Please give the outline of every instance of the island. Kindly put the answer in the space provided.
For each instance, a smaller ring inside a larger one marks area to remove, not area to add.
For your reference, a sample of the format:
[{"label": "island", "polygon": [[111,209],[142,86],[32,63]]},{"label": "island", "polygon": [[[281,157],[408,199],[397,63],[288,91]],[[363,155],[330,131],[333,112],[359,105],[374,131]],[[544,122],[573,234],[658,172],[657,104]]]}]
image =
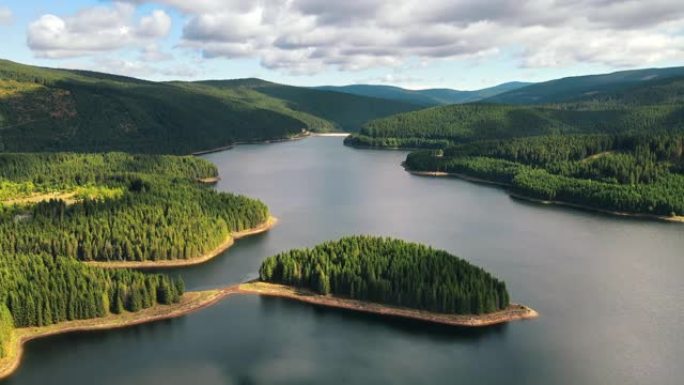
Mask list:
[{"label": "island", "polygon": [[536,318],[538,313],[527,306],[510,303],[508,292],[504,283],[482,269],[446,252],[423,245],[390,238],[363,236],[351,236],[332,242],[327,242],[310,249],[296,249],[267,258],[260,267],[260,280],[240,285],[240,291],[262,295],[283,297],[323,306],[340,308],[383,315],[400,317],[455,326],[486,326],[521,319]]}]

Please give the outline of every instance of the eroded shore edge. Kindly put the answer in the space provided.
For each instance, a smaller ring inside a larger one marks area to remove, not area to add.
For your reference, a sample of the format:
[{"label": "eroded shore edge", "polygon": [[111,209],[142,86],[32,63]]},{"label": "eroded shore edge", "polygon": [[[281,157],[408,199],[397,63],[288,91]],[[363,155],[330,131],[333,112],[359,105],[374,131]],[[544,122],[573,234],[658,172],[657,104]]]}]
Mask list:
[{"label": "eroded shore edge", "polygon": [[17,370],[21,363],[25,344],[32,340],[67,333],[111,330],[180,317],[213,305],[229,296],[238,294],[268,296],[295,300],[319,306],[350,310],[378,315],[411,319],[431,323],[460,327],[482,327],[520,320],[536,318],[540,315],[534,310],[524,305],[512,304],[506,310],[480,315],[462,315],[446,314],[392,306],[337,297],[320,295],[307,290],[276,284],[254,281],[212,290],[186,292],[179,303],[168,305],[158,305],[133,313],[112,314],[99,318],[69,321],[42,327],[28,327],[15,329],[9,345],[9,354],[0,360],[0,380],[9,376]]},{"label": "eroded shore edge", "polygon": [[150,261],[86,261],[85,263],[91,266],[103,268],[116,269],[122,268],[141,269],[170,268],[184,267],[196,265],[204,263],[216,257],[231,247],[236,240],[268,231],[277,224],[278,220],[275,216],[269,216],[267,221],[256,227],[229,234],[225,240],[214,249],[197,257],[185,259]]},{"label": "eroded shore edge", "polygon": [[461,327],[483,327],[519,320],[536,318],[540,315],[534,310],[526,306],[518,304],[511,304],[507,309],[491,313],[479,315],[463,315],[440,313],[368,302],[327,295],[321,295],[307,290],[284,285],[254,281],[238,285],[238,292],[245,293],[285,298],[321,306],[344,309],[380,315],[412,319],[432,323]]},{"label": "eroded shore edge", "polygon": [[191,156],[198,156],[205,155],[228,150],[233,149],[235,146],[249,144],[266,144],[283,142],[299,140],[311,136],[311,131],[305,130],[295,135],[288,137],[259,140],[238,141],[228,145],[222,146],[217,147],[204,150],[200,150],[189,154]]},{"label": "eroded shore edge", "polygon": [[182,295],[180,303],[168,305],[156,305],[135,313],[125,312],[121,314],[111,314],[105,317],[82,320],[67,321],[47,326],[19,328],[15,329],[9,345],[9,354],[0,360],[0,380],[9,376],[17,370],[21,363],[25,343],[39,338],[68,333],[117,329],[157,321],[175,318],[191,313],[212,305],[229,295],[237,292],[237,285],[223,289],[189,292]]}]

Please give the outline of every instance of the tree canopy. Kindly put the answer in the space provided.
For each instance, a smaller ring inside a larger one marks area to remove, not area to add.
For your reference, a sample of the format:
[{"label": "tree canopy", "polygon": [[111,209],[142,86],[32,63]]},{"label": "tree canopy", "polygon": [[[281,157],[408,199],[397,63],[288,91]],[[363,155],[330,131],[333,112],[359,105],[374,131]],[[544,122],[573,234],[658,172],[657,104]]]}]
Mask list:
[{"label": "tree canopy", "polygon": [[264,261],[260,269],[260,280],[306,288],[321,294],[331,294],[361,300],[447,313],[466,314],[477,314],[493,312],[509,306],[509,297],[505,284],[482,269],[444,251],[418,244],[395,239],[366,236],[354,236],[322,244],[310,249],[296,249],[275,255]]},{"label": "tree canopy", "polygon": [[484,141],[452,146],[443,150],[414,152],[408,155],[405,164],[408,169],[418,171],[438,171],[469,175],[510,185],[514,192],[524,196],[543,200],[567,202],[604,210],[665,216],[684,215],[684,176],[683,171],[684,135],[677,133],[658,134],[583,135],[531,137],[497,141]]}]

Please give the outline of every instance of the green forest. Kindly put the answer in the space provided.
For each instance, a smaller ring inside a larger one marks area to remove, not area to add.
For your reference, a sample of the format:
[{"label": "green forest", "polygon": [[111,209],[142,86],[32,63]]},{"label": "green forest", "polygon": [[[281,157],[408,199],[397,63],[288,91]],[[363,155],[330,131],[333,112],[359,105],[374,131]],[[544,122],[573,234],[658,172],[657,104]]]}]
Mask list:
[{"label": "green forest", "polygon": [[684,216],[684,134],[671,133],[666,134],[577,135],[563,136],[542,136],[499,141],[485,141],[452,146],[443,150],[414,152],[407,156],[405,166],[411,171],[437,171],[467,175],[509,185],[514,193],[535,199],[566,202],[606,210],[664,216]]},{"label": "green forest", "polygon": [[324,295],[331,294],[361,300],[445,313],[466,314],[476,314],[489,313],[506,308],[509,304],[509,296],[505,284],[482,269],[446,252],[423,245],[390,238],[363,236],[345,237],[337,241],[324,243],[313,248],[295,249],[271,257],[264,261],[260,269],[260,280],[306,288]]},{"label": "green forest", "polygon": [[27,199],[41,194],[68,191],[91,191],[70,201],[55,199],[7,203],[0,199],[0,345],[0,358],[4,355],[14,327],[43,326],[63,321],[101,317],[110,313],[133,312],[158,304],[169,304],[178,301],[184,290],[183,281],[158,274],[148,274],[127,270],[106,270],[86,265],[80,261],[143,260],[183,259],[200,255],[222,242],[233,232],[256,226],[269,219],[268,209],[262,202],[245,197],[218,192],[196,180],[218,175],[214,164],[200,158],[156,155],[135,155],[120,153],[85,154],[68,153],[0,154],[0,197],[16,198],[17,186],[23,186],[21,192]]},{"label": "green forest", "polygon": [[578,103],[540,106],[528,106],[480,104],[453,105],[436,107],[392,116],[367,123],[359,132],[348,137],[344,142],[348,145],[361,147],[429,149],[442,149],[453,145],[486,140],[510,139],[518,137],[602,133],[606,134],[629,133],[642,133],[678,130],[684,129],[684,105],[678,104],[645,105],[639,106],[617,106],[609,103],[579,102]]},{"label": "green forest", "polygon": [[241,142],[287,139],[299,135],[304,131],[357,130],[367,121],[393,114],[415,110],[420,107],[409,103],[271,83],[256,79],[227,81],[183,82],[155,82],[97,72],[43,68],[0,60],[0,152],[74,151],[83,152],[125,151],[135,153],[188,154]]},{"label": "green forest", "polygon": [[36,190],[70,190],[74,185],[92,184],[120,189],[122,194],[111,197],[79,200],[73,204],[54,199],[29,205],[0,205],[0,253],[45,253],[54,257],[62,255],[75,257],[84,261],[131,261],[185,259],[198,256],[218,246],[232,233],[254,227],[266,221],[269,216],[268,208],[262,202],[242,196],[217,192],[196,182],[197,178],[216,175],[216,169],[206,160],[190,157],[154,156],[150,155],[140,156],[119,153],[107,154],[0,154],[0,177],[12,182],[29,182],[39,186]]},{"label": "green forest", "polygon": [[128,270],[107,270],[87,266],[70,257],[63,256],[55,257],[44,254],[11,254],[3,252],[0,261],[0,358],[6,353],[6,343],[11,338],[13,327],[44,326],[64,321],[102,317],[111,313],[117,314],[125,311],[134,312],[159,304],[170,304],[178,301],[185,290],[182,279],[173,279],[160,274],[148,275]]}]

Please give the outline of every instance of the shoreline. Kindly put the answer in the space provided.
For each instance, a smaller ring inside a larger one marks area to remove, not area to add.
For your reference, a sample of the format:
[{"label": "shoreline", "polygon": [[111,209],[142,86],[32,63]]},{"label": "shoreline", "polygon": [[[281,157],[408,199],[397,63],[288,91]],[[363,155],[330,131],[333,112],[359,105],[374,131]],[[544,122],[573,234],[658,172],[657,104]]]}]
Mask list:
[{"label": "shoreline", "polygon": [[362,150],[369,150],[392,151],[404,151],[411,152],[416,151],[431,150],[424,148],[400,147],[394,147],[378,146],[366,145],[352,144],[344,143],[344,146],[355,149]]},{"label": "shoreline", "polygon": [[288,286],[257,281],[252,281],[238,285],[237,289],[241,293],[252,294],[290,299],[319,306],[349,310],[377,315],[402,318],[449,326],[466,327],[484,327],[513,321],[537,318],[540,314],[527,306],[512,303],[507,309],[491,313],[479,315],[462,315],[430,312],[430,311],[381,304],[333,296],[320,295],[307,290]]},{"label": "shoreline", "polygon": [[350,135],[351,135],[351,133],[343,132],[338,132],[318,133],[314,133],[316,132],[310,134],[311,137],[346,137]]},{"label": "shoreline", "polygon": [[298,140],[305,138],[311,135],[311,132],[307,130],[303,130],[303,131],[291,137],[259,140],[254,140],[240,141],[234,142],[228,145],[192,152],[188,155],[193,156],[199,156],[223,151],[233,149],[235,146],[249,144],[265,144],[282,142]]},{"label": "shoreline", "polygon": [[9,343],[8,355],[0,360],[0,380],[7,378],[15,372],[20,366],[24,352],[26,343],[36,339],[62,334],[80,332],[101,331],[117,329],[163,320],[177,318],[192,313],[213,305],[229,295],[237,293],[237,286],[231,286],[226,288],[202,291],[194,291],[185,293],[178,304],[164,305],[156,305],[134,313],[126,312],[119,314],[110,314],[104,317],[91,319],[67,321],[47,326],[37,327],[27,327],[14,329],[12,337]]},{"label": "shoreline", "polygon": [[234,144],[228,144],[230,145],[221,146],[204,150],[193,152],[189,155],[195,156],[198,156],[222,151],[232,149],[234,146]]},{"label": "shoreline", "polygon": [[218,176],[214,177],[210,177],[200,178],[196,179],[197,182],[201,184],[207,184],[212,185],[217,183],[222,179]]},{"label": "shoreline", "polygon": [[87,265],[95,267],[113,269],[120,269],[124,268],[139,269],[174,268],[193,266],[204,263],[214,258],[230,248],[234,244],[235,240],[265,232],[273,228],[277,224],[278,220],[275,216],[269,216],[268,220],[256,227],[229,234],[223,242],[213,249],[197,257],[193,257],[186,259],[160,260],[156,261],[83,261]]},{"label": "shoreline", "polygon": [[110,314],[104,317],[80,320],[67,321],[40,327],[27,327],[14,329],[12,337],[9,343],[8,355],[0,360],[0,381],[10,376],[21,366],[26,343],[38,339],[62,334],[112,330],[181,317],[214,305],[232,295],[253,295],[285,298],[319,306],[362,312],[387,317],[396,317],[449,326],[462,327],[484,327],[513,321],[537,318],[540,314],[525,305],[511,304],[508,309],[481,315],[462,315],[439,313],[330,296],[319,295],[309,291],[288,286],[255,281],[210,290],[185,292],[178,304],[158,305],[132,313]]},{"label": "shoreline", "polygon": [[509,187],[512,185],[502,182],[492,181],[476,177],[469,176],[465,174],[444,172],[438,171],[413,171],[409,169],[405,168],[406,171],[413,175],[419,176],[434,177],[452,177],[476,183],[481,184],[493,185],[501,187]]},{"label": "shoreline", "polygon": [[300,140],[311,136],[311,132],[307,130],[303,129],[301,132],[291,137],[279,138],[259,140],[255,140],[239,141],[234,143],[234,146],[240,145],[263,144],[268,144],[284,142]]},{"label": "shoreline", "polygon": [[538,204],[545,205],[554,205],[568,207],[575,209],[614,216],[640,219],[653,220],[671,223],[684,223],[684,216],[665,216],[653,214],[641,213],[634,213],[610,210],[563,201],[552,201],[535,198],[516,193],[510,190],[511,184],[493,181],[488,180],[457,173],[451,173],[435,171],[415,171],[405,168],[405,170],[411,174],[419,176],[440,177],[453,177],[475,183],[491,185],[506,188],[508,194],[511,198]]},{"label": "shoreline", "polygon": [[509,195],[511,198],[538,204],[545,205],[555,205],[569,207],[585,211],[607,214],[614,216],[653,220],[672,223],[684,223],[684,216],[664,216],[652,214],[640,213],[633,213],[603,209],[564,201],[550,201],[526,196],[509,191]]}]

